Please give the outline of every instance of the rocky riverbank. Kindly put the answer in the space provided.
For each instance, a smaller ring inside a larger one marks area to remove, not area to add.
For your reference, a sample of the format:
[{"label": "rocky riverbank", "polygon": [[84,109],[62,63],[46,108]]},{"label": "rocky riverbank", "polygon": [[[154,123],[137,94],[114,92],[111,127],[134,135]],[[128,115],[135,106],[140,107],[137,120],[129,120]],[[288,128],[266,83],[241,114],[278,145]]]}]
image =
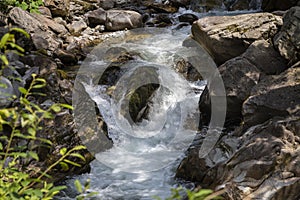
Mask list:
[{"label": "rocky riverbank", "polygon": [[[176,177],[197,182],[204,188],[219,189],[226,189],[226,199],[299,199],[300,177],[299,171],[300,161],[300,139],[300,61],[299,46],[300,24],[300,7],[292,7],[282,15],[267,13],[261,13],[222,17],[209,17],[201,19],[195,22],[192,27],[193,37],[208,50],[219,65],[219,70],[225,84],[227,103],[227,112],[225,128],[219,141],[212,151],[204,158],[199,158],[199,150],[205,136],[205,127],[202,131],[202,135],[188,151],[187,156],[178,168]],[[210,115],[210,100],[215,91],[206,89],[202,96],[199,104],[204,125],[209,123]]]},{"label": "rocky riverbank", "polygon": [[[300,187],[300,149],[300,73],[299,62],[300,4],[294,0],[284,2],[277,0],[250,1],[246,0],[233,1],[211,0],[207,1],[199,0],[140,1],[94,0],[45,0],[45,7],[40,7],[40,14],[29,13],[19,8],[11,8],[0,15],[0,36],[7,32],[11,26],[23,27],[31,36],[30,40],[17,35],[17,43],[26,50],[25,57],[12,54],[8,56],[10,63],[14,68],[4,72],[5,77],[13,76],[21,79],[22,83],[7,79],[13,88],[28,85],[31,73],[35,73],[47,80],[47,87],[42,91],[48,95],[34,100],[45,107],[55,103],[63,103],[72,104],[72,91],[77,63],[82,61],[95,45],[120,34],[127,29],[143,27],[164,27],[174,25],[178,28],[192,24],[192,37],[206,48],[217,63],[226,88],[227,114],[224,132],[214,149],[204,158],[199,158],[198,153],[205,135],[205,127],[210,121],[210,96],[214,93],[207,88],[204,92],[199,103],[202,123],[201,132],[177,170],[176,177],[182,179],[195,182],[205,188],[226,189],[226,199],[300,199],[297,191]],[[50,165],[52,159],[59,156],[59,149],[64,147],[71,148],[80,143],[71,111],[65,110],[57,114],[53,122],[46,125],[46,129],[41,136],[50,139],[56,147],[52,149],[38,152],[42,159],[38,166]],[[265,12],[232,16],[216,16],[201,18],[194,14],[174,14],[181,8],[189,8],[199,12],[205,12],[211,10],[243,10],[256,9],[261,6]],[[59,179],[68,175],[88,171],[89,163],[93,158],[89,152],[82,152],[87,160],[82,169],[74,168],[67,173],[56,169],[55,177]],[[14,105],[16,103],[6,98],[1,107]],[[136,116],[144,105],[133,103]],[[145,90],[147,100],[153,91],[152,87]],[[116,61],[116,66],[125,61],[123,57]],[[16,89],[10,91],[12,95],[20,95]],[[106,129],[105,123],[101,122],[102,129]],[[110,71],[117,74],[115,68]],[[131,59],[126,54],[126,59]],[[146,103],[144,98],[141,102]]]}]

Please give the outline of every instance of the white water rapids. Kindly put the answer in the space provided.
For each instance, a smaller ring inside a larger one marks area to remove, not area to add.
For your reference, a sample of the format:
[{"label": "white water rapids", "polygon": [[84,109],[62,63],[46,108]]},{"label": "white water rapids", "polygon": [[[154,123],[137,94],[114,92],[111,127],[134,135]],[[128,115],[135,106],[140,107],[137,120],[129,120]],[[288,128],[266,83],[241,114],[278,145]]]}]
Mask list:
[{"label": "white water rapids", "polygon": [[[100,54],[96,49],[98,58],[88,62],[88,72],[82,83],[83,87],[89,98],[95,102],[108,128],[108,133],[114,144],[112,148],[96,154],[96,159],[91,164],[91,173],[75,176],[68,180],[69,188],[61,199],[74,199],[74,180],[79,179],[83,184],[87,179],[91,179],[91,187],[88,191],[99,193],[91,199],[117,200],[122,199],[131,200],[140,199],[147,200],[154,199],[155,196],[164,199],[169,196],[172,188],[177,187],[173,176],[186,150],[194,139],[199,123],[198,103],[201,92],[205,85],[205,81],[189,82],[173,68],[180,59],[197,56],[195,48],[189,49],[181,45],[188,36],[184,34],[174,34],[169,30],[152,31],[133,33],[139,35],[147,35],[141,40],[132,40],[132,36],[128,38],[123,38],[121,43],[108,45],[100,48]],[[102,55],[116,47],[125,49],[129,52],[133,52],[138,56],[134,61],[130,61],[122,66],[124,73],[118,81],[114,91],[116,95],[107,95],[108,86],[95,84],[92,80],[95,74],[107,67],[108,63]],[[150,83],[145,82],[148,76],[155,76],[156,80],[151,83],[159,83],[160,87],[153,93],[149,107],[149,113],[147,118],[138,123],[134,123],[124,115],[124,108],[129,91]],[[131,80],[141,80],[135,81],[131,85]]]}]

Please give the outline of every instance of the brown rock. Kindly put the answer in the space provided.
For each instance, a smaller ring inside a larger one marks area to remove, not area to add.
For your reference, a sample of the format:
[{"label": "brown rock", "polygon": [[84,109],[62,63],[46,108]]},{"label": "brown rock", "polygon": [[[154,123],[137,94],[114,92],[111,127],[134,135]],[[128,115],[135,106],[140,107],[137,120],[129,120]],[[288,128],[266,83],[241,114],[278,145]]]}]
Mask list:
[{"label": "brown rock", "polygon": [[259,84],[254,87],[251,92],[251,96],[244,102],[242,111],[243,113],[244,121],[246,125],[255,125],[263,122],[275,116],[281,116],[300,115],[300,70],[299,66],[294,68],[291,68],[281,74],[277,75],[269,76],[259,82]]},{"label": "brown rock", "polygon": [[278,30],[278,26],[281,26],[282,22],[281,17],[273,15],[269,13],[255,13],[253,14],[246,14],[234,16],[219,16],[207,17],[200,19],[193,24],[192,28],[192,32],[195,39],[196,40],[205,47],[212,56],[217,64],[219,65],[230,59],[240,55],[248,48],[250,44],[256,40],[261,39],[266,39],[270,38],[274,36]]},{"label": "brown rock", "polygon": [[254,65],[262,72],[268,75],[272,75],[279,74],[284,71],[287,67],[287,61],[282,57],[280,55],[275,49],[274,46],[267,41],[265,40],[256,40],[258,41],[253,42],[250,46],[242,56],[248,60]]},{"label": "brown rock", "polygon": [[279,51],[281,55],[289,61],[289,65],[293,65],[295,63],[300,60],[300,7],[298,6],[299,7],[294,7],[289,10],[284,16],[283,21],[284,22],[282,27],[280,31],[274,38],[274,45],[276,46]]},{"label": "brown rock", "polygon": [[[237,124],[241,123],[242,115],[241,111],[243,102],[250,96],[251,90],[258,82],[260,77],[260,71],[251,63],[246,59],[242,57],[238,57],[228,61],[219,67],[219,70],[225,87],[227,103],[226,119],[225,126]],[[208,124],[210,119],[211,113],[211,104],[210,106],[211,96],[216,92],[210,91],[206,88],[202,94],[200,99],[199,106],[201,114],[201,120],[203,124]]]},{"label": "brown rock", "polygon": [[300,4],[300,2],[297,0],[284,0],[286,1],[278,0],[262,0],[262,8],[263,10],[268,12],[280,10],[287,10],[292,7],[297,5],[297,2],[299,6]]},{"label": "brown rock", "polygon": [[101,8],[98,9],[87,13],[86,13],[85,17],[87,18],[88,24],[91,27],[96,27],[98,25],[104,25],[106,21],[106,11]]},{"label": "brown rock", "polygon": [[108,11],[107,12],[106,22],[105,25],[107,30],[112,31],[122,30],[127,28],[128,29],[138,28],[142,26],[142,16],[138,13],[134,11],[124,10],[110,10]]},{"label": "brown rock", "polygon": [[65,17],[69,15],[70,5],[70,0],[44,0],[44,2],[45,6],[49,8],[51,11],[53,17]]}]

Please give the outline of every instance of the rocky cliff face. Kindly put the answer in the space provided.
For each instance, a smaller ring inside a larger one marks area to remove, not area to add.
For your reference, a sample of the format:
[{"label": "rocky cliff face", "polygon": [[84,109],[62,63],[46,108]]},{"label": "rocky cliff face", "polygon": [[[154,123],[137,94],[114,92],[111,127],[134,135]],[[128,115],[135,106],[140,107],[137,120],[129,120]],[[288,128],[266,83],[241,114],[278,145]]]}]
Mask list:
[{"label": "rocky cliff face", "polygon": [[[293,7],[287,11],[283,18],[283,25],[280,17],[269,13],[248,14],[235,17],[210,17],[199,20],[193,24],[193,35],[197,41],[206,47],[219,65],[219,70],[225,84],[227,103],[226,130],[221,134],[223,135],[213,149],[204,157],[199,157],[199,149],[205,137],[200,137],[189,150],[186,157],[177,169],[176,177],[197,182],[202,186],[217,189],[225,188],[225,198],[230,199],[287,199],[295,200],[300,198],[298,191],[300,178],[298,171],[300,152],[299,138],[300,132],[300,95],[299,40],[297,36],[300,35],[298,11],[300,11],[300,7]],[[204,125],[209,123],[210,109],[210,96],[215,93],[206,89],[199,104]],[[205,127],[201,133],[205,135]]]}]

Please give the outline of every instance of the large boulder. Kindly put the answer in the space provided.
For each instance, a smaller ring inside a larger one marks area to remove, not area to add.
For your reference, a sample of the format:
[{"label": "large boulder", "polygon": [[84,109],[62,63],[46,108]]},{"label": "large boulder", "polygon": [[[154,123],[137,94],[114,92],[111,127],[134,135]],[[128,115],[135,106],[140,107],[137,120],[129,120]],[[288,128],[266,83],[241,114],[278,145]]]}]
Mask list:
[{"label": "large boulder", "polygon": [[300,173],[299,169],[300,159],[300,149],[299,145],[300,139],[300,118],[273,119],[262,124],[251,128],[243,132],[241,137],[235,136],[236,133],[222,137],[213,150],[204,158],[199,158],[199,149],[203,140],[200,138],[194,146],[189,149],[189,154],[181,163],[177,170],[176,177],[188,180],[197,181],[203,188],[220,189],[225,189],[225,195],[226,199],[234,199],[238,200],[245,199],[261,199],[268,200],[281,199],[298,200],[300,196],[297,188],[300,188]]},{"label": "large boulder", "polygon": [[[251,90],[258,82],[260,78],[260,70],[254,65],[246,59],[242,57],[237,57],[228,61],[219,67],[219,69],[225,88],[227,104],[226,119],[225,125],[227,126],[241,123],[242,115],[241,110],[243,102],[250,96]],[[208,123],[210,119],[211,113],[211,105],[210,103],[211,99],[211,95],[215,94],[214,90],[210,91],[206,88],[201,97],[199,103],[199,107],[201,114],[201,120],[204,125]]]},{"label": "large boulder", "polygon": [[248,126],[255,125],[263,122],[275,116],[281,116],[300,115],[300,66],[296,67],[293,67],[278,75],[269,76],[260,81],[259,84],[254,87],[251,92],[251,96],[244,102],[242,111],[243,113],[244,123]]},{"label": "large boulder", "polygon": [[300,2],[297,0],[284,0],[286,1],[278,0],[262,0],[262,8],[263,10],[268,12],[280,10],[287,10],[292,7],[297,5],[297,3],[300,7]]},{"label": "large boulder", "polygon": [[280,74],[282,72],[286,69],[287,69],[287,61],[281,56],[280,55],[278,51],[276,51],[274,47],[269,41],[262,39],[263,40],[258,40],[252,43],[250,46],[242,56],[248,60],[253,64],[262,72],[265,74],[270,75]]},{"label": "large boulder", "polygon": [[248,48],[250,44],[256,40],[261,39],[266,39],[271,38],[277,33],[278,29],[282,24],[282,18],[269,13],[256,13],[252,14],[245,14],[233,16],[214,16],[202,18],[192,24],[192,33],[195,39],[196,40],[205,47],[212,56],[216,63],[219,65],[230,59],[240,55]]},{"label": "large boulder", "polygon": [[142,27],[142,16],[138,12],[126,10],[110,10],[108,11],[107,12],[106,21],[105,25],[106,29],[110,31],[114,31],[126,29],[130,29]]},{"label": "large boulder", "polygon": [[28,12],[21,9],[22,8],[15,7],[10,11],[8,16],[11,23],[19,26],[25,29],[32,37],[33,42],[37,50],[38,49],[43,49],[48,50],[52,52],[58,48],[62,43],[54,32],[61,33],[66,33],[66,30],[64,26],[57,23],[43,16],[39,16],[35,14],[28,13]]},{"label": "large boulder", "polygon": [[52,16],[57,17],[64,17],[69,16],[70,6],[70,0],[44,0],[44,2],[45,6],[49,8],[52,14]]},{"label": "large boulder", "polygon": [[85,14],[86,19],[87,17],[88,24],[90,27],[94,27],[98,25],[104,25],[106,21],[106,11],[101,8],[99,8],[99,9],[91,11]]},{"label": "large boulder", "polygon": [[296,7],[294,7],[289,10],[284,16],[283,21],[283,25],[280,31],[274,38],[274,43],[277,48],[282,56],[288,60],[289,60],[289,64],[291,65],[295,63],[300,60],[300,6]]}]

